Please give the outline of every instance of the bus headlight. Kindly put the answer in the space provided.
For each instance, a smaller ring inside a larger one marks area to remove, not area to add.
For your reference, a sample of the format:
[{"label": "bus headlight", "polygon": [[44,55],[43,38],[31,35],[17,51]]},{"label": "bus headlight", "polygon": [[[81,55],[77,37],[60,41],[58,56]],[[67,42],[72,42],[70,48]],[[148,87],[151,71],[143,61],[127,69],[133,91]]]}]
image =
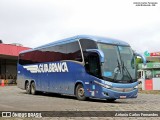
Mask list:
[{"label": "bus headlight", "polygon": [[133,88],[137,89],[138,87],[138,85]]},{"label": "bus headlight", "polygon": [[111,88],[111,86],[104,84],[103,84],[99,82],[95,81],[93,82],[105,88],[109,88],[107,89]]}]

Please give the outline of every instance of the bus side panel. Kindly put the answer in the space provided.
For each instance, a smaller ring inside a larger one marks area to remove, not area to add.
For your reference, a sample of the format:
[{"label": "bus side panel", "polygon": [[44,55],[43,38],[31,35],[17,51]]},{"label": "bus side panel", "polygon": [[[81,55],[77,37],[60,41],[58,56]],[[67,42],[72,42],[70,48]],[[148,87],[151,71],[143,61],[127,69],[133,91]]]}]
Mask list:
[{"label": "bus side panel", "polygon": [[22,89],[25,89],[25,82],[23,74],[23,69],[21,65],[17,65],[17,70],[18,68],[17,75],[17,86]]},{"label": "bus side panel", "polygon": [[[86,86],[84,86],[86,93],[89,92],[85,89],[89,88],[89,84],[88,86],[89,80],[88,74],[87,74],[83,65],[77,62],[67,61],[63,61],[66,62],[67,67],[68,71],[69,72],[43,72],[37,73],[39,72],[34,72],[33,69],[35,69],[36,70],[40,64],[53,64],[51,63],[44,63],[28,65],[23,66],[19,65],[18,70],[21,73],[18,73],[18,82],[19,80],[18,85],[21,87],[19,88],[24,88],[25,84],[26,79],[27,80],[31,81],[35,81],[36,86],[36,90],[39,91],[49,92],[65,94],[69,94],[74,95],[74,91],[76,82],[78,80],[82,81],[82,83]],[[56,63],[61,63],[59,62],[53,62]],[[84,84],[87,83],[86,85]]]},{"label": "bus side panel", "polygon": [[84,77],[82,76],[85,72],[84,66],[76,62],[69,61],[65,62],[67,63],[68,72],[49,73],[49,92],[53,92],[65,94],[69,94],[73,95],[74,93],[75,84],[78,79],[83,79]]},{"label": "bus side panel", "polygon": [[25,83],[27,80],[30,84],[31,81],[34,81],[36,85],[36,90],[41,91],[41,84],[39,80],[39,76],[38,73],[31,73],[31,71],[30,70],[26,70],[29,68],[26,69],[25,67],[31,66],[33,65],[29,65],[21,66],[23,65],[18,65],[17,81],[17,86],[22,89],[25,89]]}]

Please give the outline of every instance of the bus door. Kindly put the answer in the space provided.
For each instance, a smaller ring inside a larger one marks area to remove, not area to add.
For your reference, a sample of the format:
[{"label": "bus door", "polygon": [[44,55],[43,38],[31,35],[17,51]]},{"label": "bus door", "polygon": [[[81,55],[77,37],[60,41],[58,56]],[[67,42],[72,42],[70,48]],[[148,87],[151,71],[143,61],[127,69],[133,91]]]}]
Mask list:
[{"label": "bus door", "polygon": [[99,79],[100,75],[100,71],[101,73],[100,68],[100,64],[99,55],[96,53],[91,53],[89,54],[88,54],[85,60],[85,66],[86,70],[89,75],[89,79],[91,84],[90,85],[90,89],[89,87],[90,91],[90,95],[93,96],[93,97],[98,95],[99,94],[96,95],[96,91],[99,91],[99,88],[96,88],[97,86],[96,87],[93,81],[95,78],[96,77],[98,77]]}]

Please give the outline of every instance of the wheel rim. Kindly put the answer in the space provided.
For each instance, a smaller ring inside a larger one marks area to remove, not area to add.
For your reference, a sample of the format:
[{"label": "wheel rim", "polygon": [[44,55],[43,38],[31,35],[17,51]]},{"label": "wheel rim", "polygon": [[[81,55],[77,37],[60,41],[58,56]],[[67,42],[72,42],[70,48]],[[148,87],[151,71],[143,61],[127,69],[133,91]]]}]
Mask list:
[{"label": "wheel rim", "polygon": [[80,97],[84,97],[84,89],[83,88],[79,88],[78,91],[78,96]]}]

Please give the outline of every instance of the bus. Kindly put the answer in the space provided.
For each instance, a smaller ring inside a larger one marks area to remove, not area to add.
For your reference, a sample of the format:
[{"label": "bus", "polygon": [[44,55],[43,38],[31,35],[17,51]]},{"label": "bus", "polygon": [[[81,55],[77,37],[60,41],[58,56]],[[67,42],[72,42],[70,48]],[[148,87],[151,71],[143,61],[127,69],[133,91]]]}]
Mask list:
[{"label": "bus", "polygon": [[96,36],[84,35],[78,35],[73,37],[53,42],[30,50],[22,51],[19,55],[17,77],[17,83],[18,87],[25,90],[29,94],[35,94],[40,91],[42,92],[57,93],[61,94],[74,95],[79,100],[84,100],[87,98],[94,98],[105,99],[108,101],[113,101],[117,99],[136,98],[138,90],[137,71],[135,59],[137,55],[138,56],[142,57],[145,65],[145,59],[142,55],[137,54],[133,51],[128,43],[119,40],[108,38]]}]

